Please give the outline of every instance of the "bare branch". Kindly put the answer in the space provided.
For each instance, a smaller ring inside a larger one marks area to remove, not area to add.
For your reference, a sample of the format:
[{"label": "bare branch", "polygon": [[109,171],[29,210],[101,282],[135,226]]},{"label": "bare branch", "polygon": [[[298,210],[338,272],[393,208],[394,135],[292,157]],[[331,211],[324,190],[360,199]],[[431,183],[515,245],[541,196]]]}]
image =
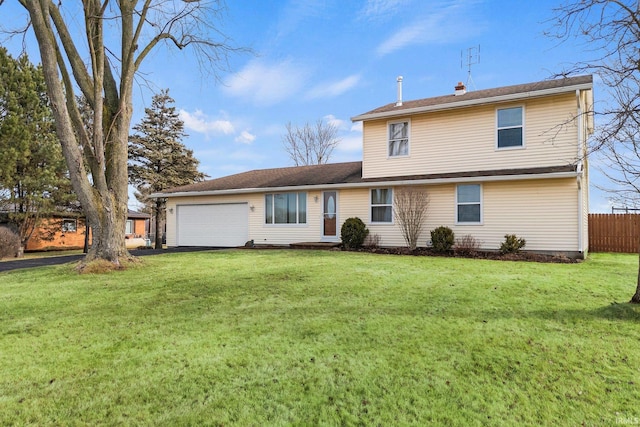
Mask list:
[{"label": "bare branch", "polygon": [[412,250],[416,249],[419,237],[423,230],[425,220],[427,215],[428,201],[428,195],[424,189],[417,187],[401,187],[394,189],[394,205],[393,209],[394,217],[401,229],[402,234],[407,245]]},{"label": "bare branch", "polygon": [[302,127],[294,126],[289,122],[286,126],[287,132],[282,138],[285,150],[293,161],[296,166],[305,165],[322,164],[326,164],[329,160],[333,151],[340,141],[337,137],[338,128],[335,124],[325,122],[321,119],[316,121],[315,128],[307,123]]}]

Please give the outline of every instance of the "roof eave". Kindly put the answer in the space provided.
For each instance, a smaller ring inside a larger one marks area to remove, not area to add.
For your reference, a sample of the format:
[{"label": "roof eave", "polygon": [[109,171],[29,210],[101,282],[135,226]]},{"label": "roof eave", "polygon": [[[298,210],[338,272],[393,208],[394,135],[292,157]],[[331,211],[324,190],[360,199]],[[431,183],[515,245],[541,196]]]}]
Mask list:
[{"label": "roof eave", "polygon": [[574,171],[568,172],[556,172],[532,174],[501,175],[485,176],[475,176],[448,178],[442,178],[403,180],[393,180],[371,181],[351,183],[322,184],[280,187],[250,188],[219,190],[200,191],[165,193],[154,193],[148,197],[152,198],[192,197],[197,196],[212,196],[275,192],[319,190],[348,188],[379,187],[386,186],[384,187],[411,185],[430,185],[469,182],[491,182],[523,180],[546,179],[573,178],[578,177],[581,173]]},{"label": "roof eave", "polygon": [[480,105],[509,102],[553,95],[572,92],[579,90],[592,90],[594,84],[590,83],[578,84],[554,88],[538,90],[477,99],[460,101],[442,104],[388,111],[376,113],[367,113],[352,117],[350,121],[354,122],[409,115],[426,112],[441,111]]}]

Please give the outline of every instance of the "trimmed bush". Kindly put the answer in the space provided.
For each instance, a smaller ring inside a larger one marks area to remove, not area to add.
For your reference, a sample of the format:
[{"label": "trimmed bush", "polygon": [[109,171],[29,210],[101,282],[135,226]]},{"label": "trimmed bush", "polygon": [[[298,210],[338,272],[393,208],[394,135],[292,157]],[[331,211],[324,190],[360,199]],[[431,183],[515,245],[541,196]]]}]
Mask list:
[{"label": "trimmed bush", "polygon": [[454,233],[449,227],[441,226],[429,232],[431,233],[432,246],[434,251],[441,253],[450,252],[454,244],[455,238]]},{"label": "trimmed bush", "polygon": [[369,231],[363,221],[360,218],[355,217],[351,218],[348,218],[343,224],[341,228],[341,238],[343,246],[347,249],[357,249],[363,246],[365,240],[369,233]]},{"label": "trimmed bush", "polygon": [[505,237],[505,241],[501,244],[500,249],[501,254],[513,253],[518,253],[521,249],[525,247],[527,241],[523,238],[519,238],[514,234],[506,234]]},{"label": "trimmed bush", "polygon": [[18,235],[7,227],[0,227],[0,259],[10,257],[14,257],[17,255],[20,248],[20,239]]}]

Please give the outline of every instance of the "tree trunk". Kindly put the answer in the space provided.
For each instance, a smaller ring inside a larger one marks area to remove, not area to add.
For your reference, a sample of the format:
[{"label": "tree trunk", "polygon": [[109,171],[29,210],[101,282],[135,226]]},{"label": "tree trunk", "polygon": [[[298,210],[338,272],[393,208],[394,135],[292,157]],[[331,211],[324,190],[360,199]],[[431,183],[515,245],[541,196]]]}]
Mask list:
[{"label": "tree trunk", "polygon": [[127,204],[113,200],[108,208],[106,207],[100,212],[87,212],[87,215],[92,233],[92,243],[87,253],[85,262],[89,262],[97,259],[105,259],[119,266],[119,257],[130,257],[126,248],[125,233],[127,213]]},{"label": "tree trunk", "polygon": [[160,199],[156,199],[154,210],[155,220],[155,249],[163,249],[162,239],[164,224],[163,208],[164,202]]}]

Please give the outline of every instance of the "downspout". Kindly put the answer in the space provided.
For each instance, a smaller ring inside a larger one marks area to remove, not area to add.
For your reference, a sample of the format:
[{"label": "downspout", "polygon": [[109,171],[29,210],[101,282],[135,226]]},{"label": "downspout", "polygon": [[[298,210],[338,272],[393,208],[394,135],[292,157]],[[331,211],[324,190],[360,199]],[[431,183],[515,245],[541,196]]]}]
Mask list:
[{"label": "downspout", "polygon": [[583,193],[582,189],[583,163],[582,156],[584,155],[583,146],[583,119],[582,115],[583,113],[581,103],[581,92],[578,88],[576,91],[578,126],[578,134],[577,163],[576,168],[577,176],[578,198],[578,207],[577,211],[578,217],[578,249],[579,253],[584,254],[584,237],[583,228],[584,224],[583,211]]}]

